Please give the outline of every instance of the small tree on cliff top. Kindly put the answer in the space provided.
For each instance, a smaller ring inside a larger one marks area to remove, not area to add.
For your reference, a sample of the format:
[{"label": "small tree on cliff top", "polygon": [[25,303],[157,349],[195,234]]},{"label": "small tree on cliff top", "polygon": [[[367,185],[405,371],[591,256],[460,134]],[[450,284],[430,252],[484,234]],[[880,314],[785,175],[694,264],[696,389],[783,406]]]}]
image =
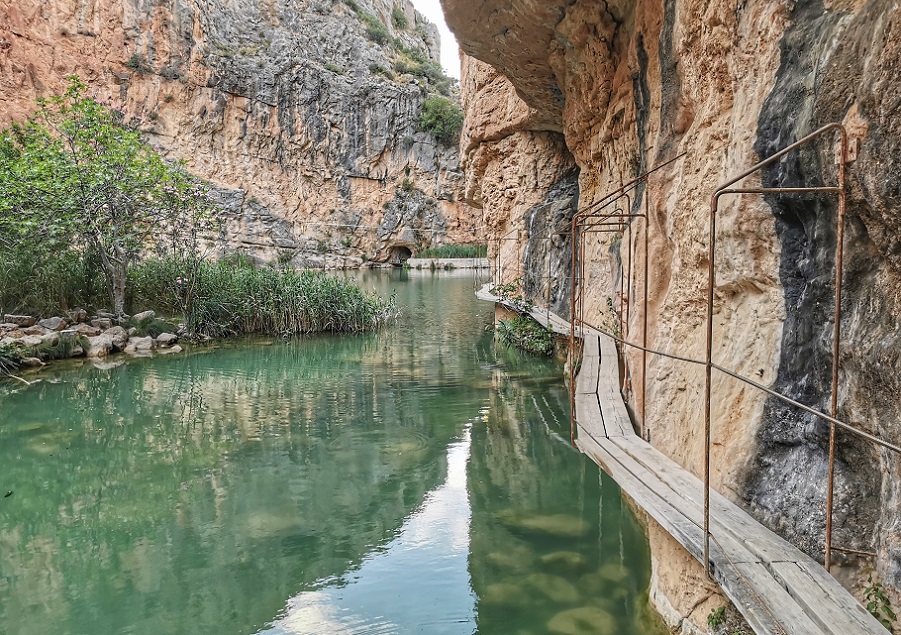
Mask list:
[{"label": "small tree on cliff top", "polygon": [[213,206],[203,184],[184,170],[181,164],[167,162],[143,140],[139,129],[126,121],[123,113],[84,95],[85,85],[72,76],[65,94],[38,101],[38,108],[27,122],[0,132],[0,237],[39,249],[65,242],[91,250],[98,255],[116,315],[124,312],[127,269],[152,242],[166,241],[182,230],[194,233],[213,219]]}]

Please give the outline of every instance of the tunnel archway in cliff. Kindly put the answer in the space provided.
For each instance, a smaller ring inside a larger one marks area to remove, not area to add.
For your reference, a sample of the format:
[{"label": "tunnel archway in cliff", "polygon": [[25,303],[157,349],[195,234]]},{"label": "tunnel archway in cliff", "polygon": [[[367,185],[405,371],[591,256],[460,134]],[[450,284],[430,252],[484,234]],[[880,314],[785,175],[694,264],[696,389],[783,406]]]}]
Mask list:
[{"label": "tunnel archway in cliff", "polygon": [[404,245],[393,245],[389,250],[389,255],[388,262],[395,266],[401,266],[409,260],[413,255],[412,249],[408,246]]}]

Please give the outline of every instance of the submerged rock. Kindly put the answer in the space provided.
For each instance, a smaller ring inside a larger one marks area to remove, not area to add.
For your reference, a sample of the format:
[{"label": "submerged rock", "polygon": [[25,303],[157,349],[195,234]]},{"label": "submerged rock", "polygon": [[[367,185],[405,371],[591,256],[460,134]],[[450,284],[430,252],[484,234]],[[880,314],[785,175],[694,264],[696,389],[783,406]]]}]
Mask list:
[{"label": "submerged rock", "polygon": [[572,604],[577,603],[580,599],[580,594],[578,589],[571,583],[561,577],[543,573],[536,573],[526,577],[526,582],[529,586],[548,597],[555,602],[563,604]]},{"label": "submerged rock", "polygon": [[541,563],[549,568],[559,571],[566,572],[575,572],[583,570],[589,566],[587,559],[583,554],[577,552],[567,551],[559,551],[544,555],[540,559]]},{"label": "submerged rock", "polygon": [[617,631],[615,617],[608,612],[596,607],[587,606],[568,610],[557,614],[549,621],[547,627],[549,632],[562,635],[614,635]]},{"label": "submerged rock", "polygon": [[510,583],[496,583],[487,586],[484,591],[480,596],[480,602],[487,605],[508,606],[520,605],[525,604],[528,598],[522,586]]},{"label": "submerged rock", "polygon": [[497,515],[498,520],[508,528],[528,533],[537,533],[561,537],[575,538],[585,536],[590,530],[589,524],[576,516],[564,514],[533,516],[524,516],[514,510],[508,510]]},{"label": "submerged rock", "polygon": [[492,552],[486,556],[486,560],[490,563],[498,567],[516,572],[528,570],[531,567],[534,557],[528,549],[522,547],[511,551],[499,552]]},{"label": "submerged rock", "polygon": [[599,576],[614,583],[620,583],[626,580],[630,574],[628,570],[624,565],[617,563],[607,563],[601,567],[598,573]]}]

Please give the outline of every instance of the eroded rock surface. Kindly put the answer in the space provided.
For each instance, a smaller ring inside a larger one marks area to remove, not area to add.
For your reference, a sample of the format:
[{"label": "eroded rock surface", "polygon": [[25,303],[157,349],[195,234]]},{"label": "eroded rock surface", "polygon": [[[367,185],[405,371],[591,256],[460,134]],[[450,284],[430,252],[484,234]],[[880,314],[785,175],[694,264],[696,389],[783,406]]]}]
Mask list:
[{"label": "eroded rock surface", "polygon": [[[324,267],[357,266],[368,260],[387,261],[399,233],[407,231],[419,247],[442,242],[477,242],[476,219],[461,199],[462,176],[456,151],[418,128],[423,100],[444,88],[425,78],[429,69],[407,55],[437,63],[438,33],[406,0],[358,0],[354,4],[333,0],[253,0],[237,3],[220,0],[167,0],[151,3],[128,0],[0,1],[0,124],[21,120],[33,109],[35,98],[61,92],[69,75],[78,74],[97,97],[142,120],[141,126],[166,156],[187,161],[190,170],[213,183],[217,199],[229,215],[228,247],[263,260]],[[383,231],[386,204],[405,188],[415,189],[432,202],[425,217],[413,208],[393,231]],[[406,16],[406,27],[395,26],[390,16],[395,3]],[[367,35],[366,15],[384,26]]]},{"label": "eroded rock surface", "polygon": [[[783,3],[670,0],[543,2],[442,0],[450,23],[467,55],[462,90],[467,118],[463,141],[467,201],[482,209],[491,235],[489,256],[502,281],[520,280],[522,291],[544,305],[548,288],[535,283],[550,268],[557,281],[570,274],[569,205],[587,214],[609,191],[670,160],[643,185],[604,211],[649,215],[648,340],[650,347],[696,359],[704,356],[709,202],[715,186],[826,123],[844,122],[858,157],[848,166],[849,194],[840,364],[839,417],[897,444],[901,441],[899,395],[901,288],[898,242],[901,173],[898,50],[901,15],[892,4],[870,0]],[[836,208],[834,199],[745,196],[723,197],[717,227],[714,359],[719,364],[822,410],[829,408]],[[822,558],[828,430],[825,424],[722,374],[713,375],[713,478],[715,486],[811,555]],[[901,587],[901,458],[841,434],[839,440],[834,544],[877,552],[877,574],[896,589]],[[703,368],[652,356],[648,367],[647,424],[652,444],[697,474],[703,467]],[[630,263],[628,243],[641,244],[646,221],[638,218],[626,231],[587,235],[583,251],[585,319],[612,330],[622,303],[622,269],[633,267],[627,336],[640,340],[645,313],[643,250],[635,249]],[[807,150],[744,182],[746,186],[835,184],[834,138],[827,136]],[[654,602],[670,620],[696,612],[698,600],[666,568],[692,566],[671,554],[672,546],[654,543]],[[551,305],[566,314],[565,289],[550,297]],[[836,554],[834,558],[857,572],[867,564]],[[633,385],[639,383],[640,356],[632,351]],[[641,409],[641,393],[631,396],[636,413]],[[578,190],[566,184],[576,173]]]}]

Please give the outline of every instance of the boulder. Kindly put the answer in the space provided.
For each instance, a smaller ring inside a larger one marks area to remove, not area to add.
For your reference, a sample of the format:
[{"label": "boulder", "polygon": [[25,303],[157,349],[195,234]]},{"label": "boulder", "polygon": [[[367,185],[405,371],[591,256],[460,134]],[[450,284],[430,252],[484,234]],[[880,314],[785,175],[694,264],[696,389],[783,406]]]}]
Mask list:
[{"label": "boulder", "polygon": [[88,317],[88,314],[86,310],[80,308],[76,308],[72,310],[67,312],[67,315],[71,324],[79,324],[87,321]]},{"label": "boulder", "polygon": [[112,319],[107,317],[99,317],[90,321],[90,325],[101,330],[105,330],[112,327]]},{"label": "boulder", "polygon": [[64,330],[68,325],[67,321],[60,317],[53,317],[38,321],[38,325],[51,331],[57,331]]},{"label": "boulder", "polygon": [[11,323],[21,327],[25,327],[34,326],[38,321],[37,317],[21,315],[4,314],[3,319],[4,323]]},{"label": "boulder", "polygon": [[111,320],[115,318],[115,314],[105,311],[98,311],[97,317],[101,319],[107,319]]},{"label": "boulder", "polygon": [[137,328],[133,327],[129,327],[127,331],[128,336],[130,337],[136,334],[137,332]]},{"label": "boulder", "polygon": [[148,321],[153,320],[156,316],[155,312],[151,310],[147,310],[136,314],[131,318],[138,323],[142,323]]},{"label": "boulder", "polygon": [[52,332],[45,335],[41,336],[42,344],[48,346],[55,346],[59,343],[60,339],[60,334],[56,332]]},{"label": "boulder", "polygon": [[18,339],[18,342],[24,346],[29,347],[35,347],[40,345],[43,341],[42,336],[36,335],[26,335]]},{"label": "boulder", "polygon": [[92,337],[100,334],[101,330],[100,329],[85,323],[78,323],[72,329],[77,333],[88,337]]},{"label": "boulder", "polygon": [[109,338],[115,349],[121,351],[126,347],[129,339],[129,334],[122,326],[114,326],[104,331],[103,335]]},{"label": "boulder", "polygon": [[103,334],[97,336],[88,338],[89,346],[87,352],[87,356],[90,358],[104,358],[112,352],[113,344],[109,337]]},{"label": "boulder", "polygon": [[17,330],[21,327],[14,323],[0,323],[0,332],[4,332]]},{"label": "boulder", "polygon": [[162,354],[175,354],[183,352],[182,346],[176,344],[168,348],[161,349],[160,352]]},{"label": "boulder", "polygon": [[37,325],[33,326],[22,329],[22,333],[26,335],[34,335],[41,336],[45,335],[51,331],[44,327]]},{"label": "boulder", "polygon": [[136,354],[134,353],[145,353],[151,351],[154,347],[154,341],[152,337],[146,336],[148,337],[133,337],[128,340],[128,344],[124,349],[126,353]]},{"label": "boulder", "polygon": [[179,339],[177,335],[170,333],[162,333],[156,338],[156,342],[159,346],[163,347],[167,347],[175,344]]}]

